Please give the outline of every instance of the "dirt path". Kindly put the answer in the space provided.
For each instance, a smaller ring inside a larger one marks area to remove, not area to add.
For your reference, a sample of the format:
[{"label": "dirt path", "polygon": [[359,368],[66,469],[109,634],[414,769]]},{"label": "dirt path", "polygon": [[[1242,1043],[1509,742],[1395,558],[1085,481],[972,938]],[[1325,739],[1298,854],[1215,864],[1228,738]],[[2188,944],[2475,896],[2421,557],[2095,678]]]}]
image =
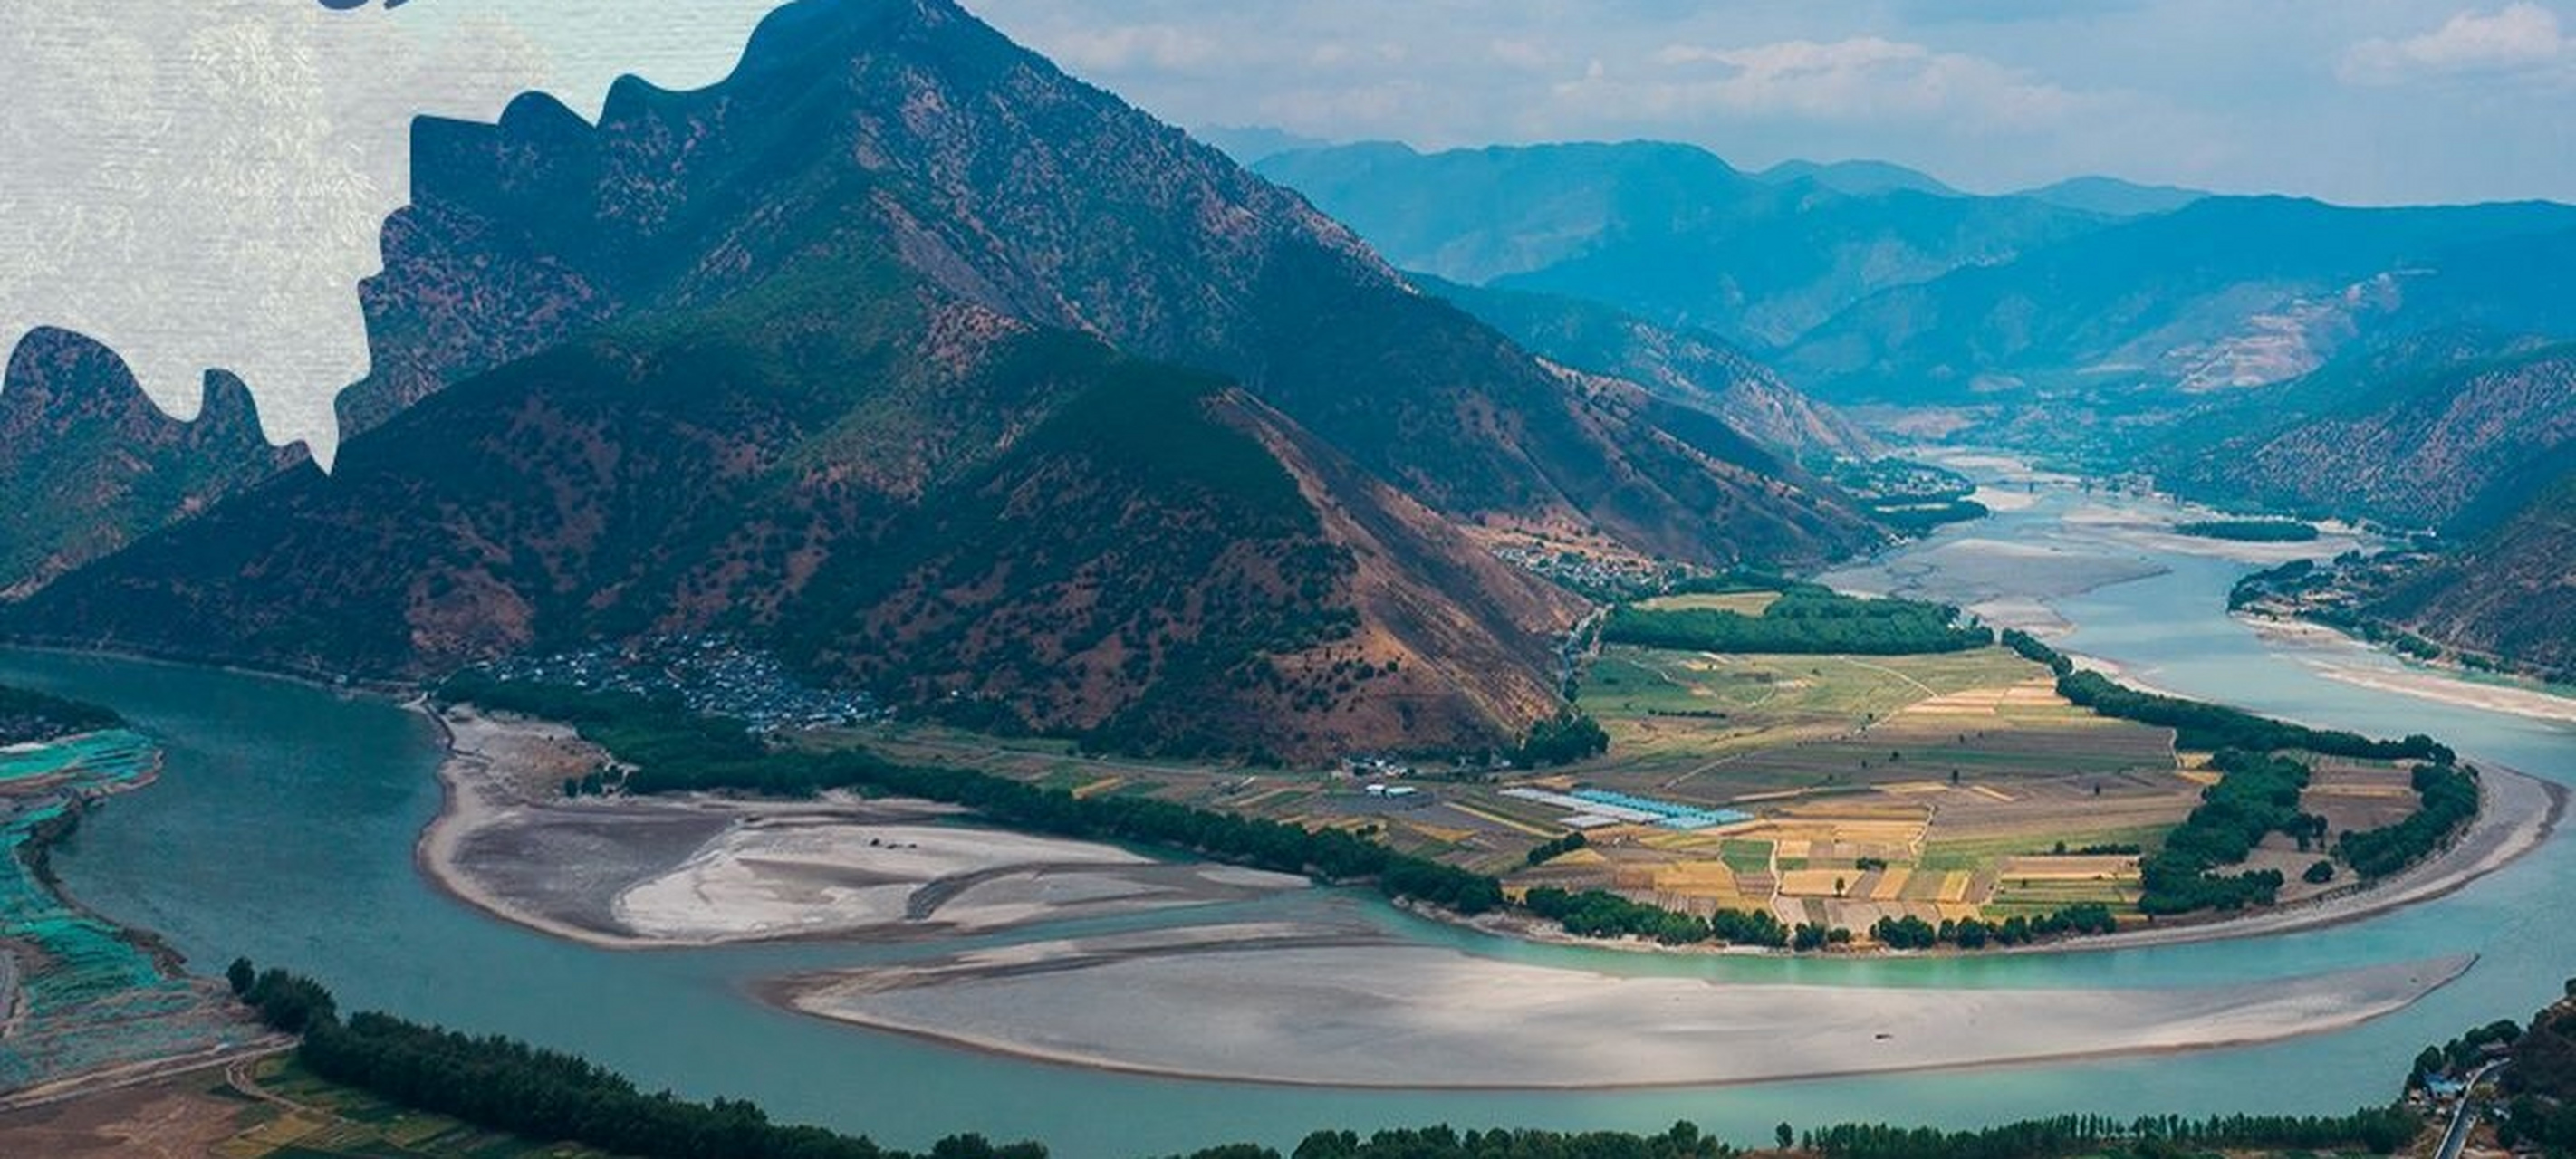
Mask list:
[{"label": "dirt path", "polygon": [[272,1035],[245,1044],[119,1066],[41,1084],[0,1098],[0,1115],[66,1102],[116,1090],[146,1085],[191,1072],[276,1056],[294,1048],[295,1042],[290,1038]]}]

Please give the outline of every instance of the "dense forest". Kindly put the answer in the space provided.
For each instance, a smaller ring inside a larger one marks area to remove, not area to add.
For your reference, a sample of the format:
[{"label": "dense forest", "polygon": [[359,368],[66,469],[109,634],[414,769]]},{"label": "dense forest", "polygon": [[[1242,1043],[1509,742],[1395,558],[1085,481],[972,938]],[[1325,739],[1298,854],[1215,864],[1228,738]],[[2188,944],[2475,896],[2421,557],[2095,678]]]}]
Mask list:
[{"label": "dense forest", "polygon": [[[2576,1152],[2576,978],[2566,982],[2566,999],[2535,1014],[2527,1030],[2507,1022],[2472,1031],[2445,1048],[2427,1048],[2446,1067],[2458,1072],[2483,1060],[2492,1049],[2503,1048],[2512,1062],[2500,1077],[2509,1098],[2506,1121],[2499,1127],[2499,1140],[2511,1146],[2536,1146],[2555,1156]],[[2419,1076],[2427,1068],[2419,1058]]]},{"label": "dense forest", "polygon": [[[239,960],[227,972],[237,996],[275,1030],[302,1036],[297,1059],[321,1077],[401,1104],[538,1141],[575,1143],[642,1159],[908,1159],[909,1153],[824,1129],[776,1124],[755,1104],[740,1100],[689,1101],[668,1092],[644,1093],[631,1079],[575,1055],[538,1048],[503,1036],[471,1036],[370,1011],[341,1020],[332,994],[313,980]],[[2134,1148],[2142,1156],[2223,1149],[2361,1150],[2390,1155],[2421,1133],[2422,1120],[2394,1106],[2338,1116],[2162,1116],[2128,1120],[2072,1115],[1958,1132],[1858,1124],[1823,1127],[1800,1135],[1783,1123],[1775,1140],[1832,1159],[2068,1159]],[[1729,1159],[1740,1152],[1687,1122],[1659,1134],[1506,1130],[1462,1132],[1447,1126],[1377,1132],[1317,1131],[1286,1156],[1259,1144],[1236,1144],[1194,1151],[1187,1159]],[[1040,1143],[993,1144],[980,1135],[960,1134],[936,1143],[929,1159],[1046,1159]]]},{"label": "dense forest", "polygon": [[2220,875],[2217,868],[2242,863],[2262,839],[2275,830],[2299,836],[2304,844],[2315,837],[2322,821],[2305,816],[2298,807],[2311,773],[2305,764],[2284,756],[2232,749],[2220,751],[2211,763],[2223,776],[2203,792],[2203,800],[2167,838],[2163,848],[2142,861],[2141,910],[2152,915],[2171,915],[2211,909],[2229,911],[2273,903],[2285,881],[2275,869]]},{"label": "dense forest", "polygon": [[37,743],[74,735],[123,727],[123,719],[113,710],[26,690],[0,686],[0,746]]},{"label": "dense forest", "polygon": [[1706,608],[1657,610],[1625,605],[1615,610],[1602,632],[1604,642],[1656,648],[1734,653],[1898,655],[1963,651],[1990,645],[1995,637],[1985,628],[1959,626],[1957,608],[1908,600],[1853,598],[1813,584],[1792,584],[1758,616]]},{"label": "dense forest", "polygon": [[1550,719],[1540,721],[1513,755],[1514,764],[1526,768],[1552,767],[1571,763],[1606,753],[1611,739],[1599,723],[1579,710],[1569,707]]}]

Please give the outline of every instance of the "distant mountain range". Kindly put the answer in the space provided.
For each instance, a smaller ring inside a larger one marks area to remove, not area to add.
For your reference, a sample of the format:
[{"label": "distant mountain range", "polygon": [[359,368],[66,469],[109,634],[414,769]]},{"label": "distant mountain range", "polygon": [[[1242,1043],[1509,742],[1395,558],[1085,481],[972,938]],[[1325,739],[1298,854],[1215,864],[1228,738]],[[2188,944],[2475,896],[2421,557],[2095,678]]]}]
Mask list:
[{"label": "distant mountain range", "polygon": [[985,726],[1038,728],[1132,751],[1287,754],[1499,746],[1560,706],[1553,649],[1585,605],[1496,556],[1507,545],[1795,570],[1881,545],[1888,531],[1802,463],[1882,452],[1834,403],[1941,411],[1951,429],[2159,478],[2210,500],[2435,525],[2469,548],[2385,613],[2424,631],[2521,648],[2565,623],[2530,608],[2568,575],[2564,509],[2576,399],[2576,208],[2538,204],[2367,210],[2084,179],[2006,197],[1977,197],[1895,164],[1793,162],[1751,175],[1696,147],[1643,143],[1421,152],[1399,145],[1328,146],[1254,129],[1211,133],[1261,174],[1061,73],[944,0],[797,0],[770,18],[731,79],[696,93],[618,84],[597,124],[533,96],[490,125],[425,120],[416,131],[415,203],[387,223],[384,272],[363,287],[375,372],[340,400],[346,439],[334,476],[262,441],[241,384],[214,375],[198,422],[162,415],[95,343],[44,332],[16,351],[0,411],[0,624],[18,636],[351,676],[427,678],[481,659],[679,633],[722,632],[785,657],[805,674]]},{"label": "distant mountain range", "polygon": [[[1870,459],[1885,453],[1881,446],[1843,415],[1786,385],[1767,365],[1715,334],[1660,326],[1603,304],[1579,298],[1463,285],[1417,274],[1413,280],[1426,291],[1454,303],[1537,354],[1575,369],[1634,382],[1669,400],[1710,412],[1792,463],[1810,457]],[[1789,475],[1795,468],[1784,464],[1773,470]]]},{"label": "distant mountain range", "polygon": [[2105,218],[2028,199],[1964,197],[1886,182],[1886,167],[1852,194],[1828,182],[1851,182],[1850,167],[1826,167],[1781,183],[1744,173],[1696,146],[1636,142],[1495,148],[1423,154],[1401,145],[1374,144],[1281,154],[1260,162],[1257,171],[1306,195],[1401,265],[1457,282],[1586,298],[1615,305],[1660,324],[1696,327],[1759,349],[1788,343],[1882,288],[1922,282],[1963,267],[2003,262],[2033,248],[2095,231]]},{"label": "distant mountain range", "polygon": [[2140,184],[2110,177],[2089,176],[2074,178],[2022,191],[2017,196],[2107,217],[2133,217],[2169,213],[2213,195],[2203,191],[2167,185]]},{"label": "distant mountain range", "polygon": [[2363,338],[2456,326],[2501,302],[2524,302],[2522,322],[2564,325],[2576,312],[2566,299],[2532,300],[2529,283],[2567,274],[2495,260],[2499,249],[2564,248],[2576,207],[2542,203],[2395,209],[2352,209],[2293,199],[2212,197],[2166,214],[2119,223],[1991,263],[1876,293],[1797,339],[1780,357],[1792,380],[1829,398],[1951,403],[2031,390],[2088,395],[2140,387],[2156,399],[2286,381],[2316,370]]},{"label": "distant mountain range", "polygon": [[1713,413],[1620,380],[1547,364],[1451,304],[1414,291],[1348,230],[1203,146],[1019,49],[945,0],[799,0],[770,18],[730,80],[692,94],[621,82],[595,128],[543,97],[521,100],[494,126],[425,121],[417,135],[416,203],[387,227],[387,270],[365,288],[377,373],[342,399],[349,434],[333,476],[298,467],[45,586],[7,615],[21,635],[339,674],[420,677],[497,655],[678,632],[722,631],[779,652],[808,672],[922,706],[1150,751],[1265,751],[1309,757],[1362,748],[1500,745],[1558,706],[1551,650],[1581,604],[1493,556],[1490,545],[1518,534],[1692,561],[1797,566],[1879,543],[1879,527]]},{"label": "distant mountain range", "polygon": [[2022,446],[2105,471],[2143,471],[2198,497],[2227,504],[2366,517],[2445,531],[2475,559],[2424,578],[2401,620],[2464,642],[2528,642],[2557,620],[2510,602],[2454,599],[2485,567],[2529,585],[2576,568],[2544,505],[2576,466],[2576,387],[2562,343],[2576,339],[2576,207],[2544,203],[2369,209],[2083,178],[1999,198],[1969,195],[1920,172],[1879,162],[1789,163],[1750,175],[1690,146],[1642,142],[1421,152],[1391,144],[1279,152],[1258,166],[1348,222],[1398,262],[1455,283],[1431,287],[1569,366],[1625,376],[1719,413],[1778,447],[1799,447],[1803,421],[1765,427],[1740,399],[1694,385],[1774,379],[1813,415],[1838,404],[1945,414],[1929,427],[1981,442]]}]

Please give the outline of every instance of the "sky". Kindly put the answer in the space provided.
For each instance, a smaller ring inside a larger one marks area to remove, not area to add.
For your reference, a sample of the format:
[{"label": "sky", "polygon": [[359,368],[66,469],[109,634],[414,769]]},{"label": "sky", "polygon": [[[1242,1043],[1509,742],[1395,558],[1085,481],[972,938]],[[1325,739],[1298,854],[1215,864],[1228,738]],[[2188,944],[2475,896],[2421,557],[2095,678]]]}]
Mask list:
[{"label": "sky", "polygon": [[335,395],[370,372],[370,351],[356,286],[381,268],[380,232],[387,216],[410,200],[410,123],[419,113],[489,120],[523,90],[546,90],[585,115],[595,115],[614,77],[631,72],[674,88],[708,84],[730,72],[752,28],[779,0],[415,0],[398,8],[342,10],[287,0],[80,3],[0,1],[0,253],[0,356],[36,326],[83,333],[116,351],[159,406],[180,418],[197,413],[207,368],[223,368],[248,383],[271,442],[301,441],[326,462],[336,447]]},{"label": "sky", "polygon": [[1788,159],[1882,159],[1915,166],[1969,191],[2000,192],[2090,173],[2233,192],[2284,192],[2361,205],[2540,198],[2576,201],[2576,0],[1892,0],[964,0],[978,15],[1077,74],[1178,125],[1270,126],[1325,140],[1393,139],[1429,149],[1559,140],[1652,138],[1700,144],[1749,169]]}]

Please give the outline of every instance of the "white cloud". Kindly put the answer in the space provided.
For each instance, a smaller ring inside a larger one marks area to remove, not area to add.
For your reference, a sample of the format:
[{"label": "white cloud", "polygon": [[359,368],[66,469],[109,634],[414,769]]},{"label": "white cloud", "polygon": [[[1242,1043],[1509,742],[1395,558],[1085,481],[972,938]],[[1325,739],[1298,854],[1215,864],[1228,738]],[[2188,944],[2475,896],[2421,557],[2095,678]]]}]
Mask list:
[{"label": "white cloud", "polygon": [[2365,85],[2393,85],[2430,77],[2503,74],[2564,83],[2576,77],[2576,42],[2566,37],[2554,12],[2538,3],[2516,2],[2490,13],[2471,10],[2452,15],[2439,29],[2406,39],[2375,38],[2354,44],[2345,55],[2338,73],[2347,82]]},{"label": "white cloud", "polygon": [[1226,55],[1217,40],[1209,35],[1167,24],[1119,26],[1093,29],[1071,28],[1050,39],[1045,47],[1060,64],[1076,71],[1090,70],[1118,72],[1141,68],[1195,72],[1221,60]]},{"label": "white cloud", "polygon": [[2085,101],[2079,94],[1983,58],[1878,37],[1860,37],[1834,41],[1792,40],[1746,47],[1719,48],[1671,43],[1651,55],[1652,70],[1613,73],[1602,69],[1557,87],[1559,100],[1627,117],[1726,114],[1748,117],[1797,117],[1824,121],[1973,120],[1988,126],[2030,130],[2062,123]]}]

